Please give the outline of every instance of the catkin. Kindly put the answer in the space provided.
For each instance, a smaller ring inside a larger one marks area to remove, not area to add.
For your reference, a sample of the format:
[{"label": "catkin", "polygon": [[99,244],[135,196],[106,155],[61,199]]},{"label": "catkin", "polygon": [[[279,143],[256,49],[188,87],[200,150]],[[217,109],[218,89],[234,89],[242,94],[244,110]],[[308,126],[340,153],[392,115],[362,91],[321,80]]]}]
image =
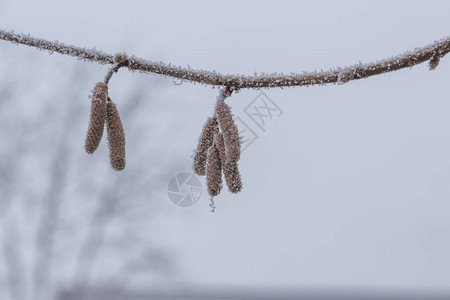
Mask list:
[{"label": "catkin", "polygon": [[107,114],[106,119],[108,139],[108,143],[110,151],[110,161],[112,168],[118,171],[125,169],[125,136],[123,126],[116,106],[108,97],[107,106]]},{"label": "catkin", "polygon": [[219,132],[215,134],[214,139],[214,144],[218,151],[219,152],[219,156],[222,166],[225,164],[226,160],[225,147],[223,135],[221,132]]},{"label": "catkin", "polygon": [[206,171],[206,163],[208,150],[213,143],[214,136],[217,131],[218,133],[217,121],[215,117],[210,117],[206,122],[203,127],[201,135],[199,138],[198,144],[194,156],[193,168],[195,173],[200,176],[204,176]]},{"label": "catkin", "polygon": [[436,55],[432,57],[429,62],[429,69],[431,70],[435,70],[439,64],[440,60],[440,57],[437,55]]},{"label": "catkin", "polygon": [[90,120],[87,134],[85,144],[85,149],[88,154],[91,154],[97,149],[103,134],[106,115],[106,109],[107,105],[106,102],[108,95],[108,86],[102,82],[98,82],[94,88],[92,97],[91,104]]},{"label": "catkin", "polygon": [[217,148],[213,145],[208,151],[207,157],[206,176],[207,186],[208,192],[211,197],[217,196],[222,188],[222,174],[221,163],[219,155]]},{"label": "catkin", "polygon": [[216,114],[220,129],[223,134],[225,145],[225,150],[227,161],[238,161],[240,157],[240,142],[239,133],[237,128],[234,122],[230,107],[223,101],[219,101],[216,106]]},{"label": "catkin", "polygon": [[239,193],[242,189],[242,184],[241,177],[239,172],[238,165],[236,161],[227,161],[225,153],[225,147],[223,135],[220,132],[215,135],[214,140],[214,144],[218,150],[221,163],[222,170],[225,178],[226,183],[231,193]]},{"label": "catkin", "polygon": [[238,166],[238,164],[236,161],[232,162],[231,161],[227,161],[223,167],[223,169],[225,180],[230,192],[235,193],[239,193],[242,189],[242,182]]}]

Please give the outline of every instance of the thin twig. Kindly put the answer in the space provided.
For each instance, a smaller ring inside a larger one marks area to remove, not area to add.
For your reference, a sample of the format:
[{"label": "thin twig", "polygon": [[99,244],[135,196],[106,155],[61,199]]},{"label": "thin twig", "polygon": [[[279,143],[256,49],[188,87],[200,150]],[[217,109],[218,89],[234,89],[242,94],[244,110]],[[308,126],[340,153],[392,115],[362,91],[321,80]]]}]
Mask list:
[{"label": "thin twig", "polygon": [[122,67],[127,65],[128,63],[128,61],[124,61],[126,62],[118,63],[117,63],[110,68],[106,76],[105,75],[104,83],[107,84],[108,84],[111,78],[114,73],[118,72],[118,70]]},{"label": "thin twig", "polygon": [[[222,86],[236,89],[286,87],[334,84],[342,84],[352,80],[365,78],[414,66],[421,63],[437,57],[441,58],[450,51],[450,37],[446,37],[434,43],[412,51],[408,51],[403,54],[373,63],[363,64],[357,64],[349,67],[332,69],[328,71],[285,74],[264,74],[254,76],[232,75],[223,75],[214,71],[196,70],[189,67],[185,68],[159,62],[154,62],[133,56],[129,57],[126,67],[130,70],[163,75],[192,82],[197,82],[205,85]],[[103,64],[115,64],[114,56],[94,49],[90,50],[57,42],[52,42],[42,39],[35,38],[29,35],[17,34],[10,31],[0,30],[0,39],[37,48],[51,53],[56,52],[65,55],[77,57],[82,60],[88,60]]]}]

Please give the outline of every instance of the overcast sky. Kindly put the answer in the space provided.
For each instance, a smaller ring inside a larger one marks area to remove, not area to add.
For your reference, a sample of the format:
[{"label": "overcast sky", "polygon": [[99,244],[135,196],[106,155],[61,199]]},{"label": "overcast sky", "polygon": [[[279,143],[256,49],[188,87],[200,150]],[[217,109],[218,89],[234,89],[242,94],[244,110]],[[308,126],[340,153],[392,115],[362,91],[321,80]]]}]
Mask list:
[{"label": "overcast sky", "polygon": [[[216,213],[209,213],[206,187],[199,202],[190,208],[178,208],[169,201],[164,186],[158,196],[166,209],[151,232],[161,244],[172,247],[177,254],[182,273],[179,280],[187,283],[217,285],[315,287],[450,287],[450,143],[450,58],[445,57],[435,71],[429,71],[426,64],[392,73],[340,85],[264,90],[266,94],[284,113],[271,120],[263,132],[245,113],[245,108],[261,93],[255,90],[243,91],[227,100],[233,110],[259,137],[243,153],[240,164],[244,187],[240,194],[233,195],[224,189],[216,200]],[[251,74],[255,72],[301,72],[374,61],[428,44],[450,34],[450,1],[207,1],[113,1],[0,0],[0,27],[30,34],[34,36],[113,53],[122,51],[152,60],[228,73]],[[162,149],[161,156],[174,155],[181,162],[176,172],[191,172],[191,156],[204,121],[212,114],[217,90],[187,83],[176,85],[168,78],[167,85],[152,101],[166,108],[158,124],[167,131],[167,139],[154,141]],[[155,75],[138,75],[122,70],[111,80],[111,94],[137,77]],[[17,49],[14,55],[24,55],[37,50],[10,45],[0,40],[0,47]],[[98,65],[99,75],[106,71],[106,67]],[[66,57],[73,64],[82,62]],[[33,99],[33,105],[39,105],[39,99]]]}]

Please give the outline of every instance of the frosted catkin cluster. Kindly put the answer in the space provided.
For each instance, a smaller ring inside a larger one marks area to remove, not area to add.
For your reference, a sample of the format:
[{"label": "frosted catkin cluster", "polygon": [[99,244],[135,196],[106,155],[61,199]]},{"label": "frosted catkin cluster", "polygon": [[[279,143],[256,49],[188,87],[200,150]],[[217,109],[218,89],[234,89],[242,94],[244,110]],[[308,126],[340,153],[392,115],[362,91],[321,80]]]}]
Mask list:
[{"label": "frosted catkin cluster", "polygon": [[106,122],[109,150],[110,148],[110,161],[112,168],[118,171],[125,169],[125,136],[123,126],[116,106],[108,96],[108,85],[102,81],[96,84],[93,90],[91,105],[91,109],[89,125],[85,143],[85,149],[88,154],[92,154],[97,149],[102,137]]},{"label": "frosted catkin cluster", "polygon": [[233,118],[230,106],[224,102],[225,98],[229,97],[232,92],[228,87],[220,91],[215,108],[215,115],[207,120],[203,128],[194,156],[194,160],[193,167],[196,174],[201,176],[206,175],[206,179],[208,192],[211,197],[211,211],[215,211],[214,199],[212,198],[219,194],[222,188],[222,174],[224,175],[225,181],[230,192],[237,193],[242,190],[242,183],[238,165],[241,150],[240,148],[241,144],[238,130]]}]

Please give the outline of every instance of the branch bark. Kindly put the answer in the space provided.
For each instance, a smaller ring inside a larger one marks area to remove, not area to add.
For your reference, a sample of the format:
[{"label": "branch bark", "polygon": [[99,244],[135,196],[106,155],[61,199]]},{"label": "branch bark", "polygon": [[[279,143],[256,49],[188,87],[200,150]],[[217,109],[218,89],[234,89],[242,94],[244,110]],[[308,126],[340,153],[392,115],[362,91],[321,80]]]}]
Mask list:
[{"label": "branch bark", "polygon": [[[254,76],[232,75],[225,75],[215,72],[180,67],[160,62],[154,62],[133,56],[128,58],[125,67],[133,71],[157,74],[206,85],[225,86],[235,89],[288,87],[333,84],[342,84],[352,80],[361,79],[414,66],[427,61],[432,61],[432,68],[440,58],[450,52],[450,36],[413,51],[408,51],[400,55],[368,64],[357,64],[349,67],[332,69],[328,71],[295,73],[291,74],[264,74]],[[66,45],[57,41],[53,42],[42,39],[35,38],[29,35],[18,34],[0,29],[0,39],[18,44],[28,45],[51,53],[55,52],[65,55],[73,56],[86,61],[94,61],[101,64],[115,64],[114,56],[94,49],[87,49],[70,45]]]}]

